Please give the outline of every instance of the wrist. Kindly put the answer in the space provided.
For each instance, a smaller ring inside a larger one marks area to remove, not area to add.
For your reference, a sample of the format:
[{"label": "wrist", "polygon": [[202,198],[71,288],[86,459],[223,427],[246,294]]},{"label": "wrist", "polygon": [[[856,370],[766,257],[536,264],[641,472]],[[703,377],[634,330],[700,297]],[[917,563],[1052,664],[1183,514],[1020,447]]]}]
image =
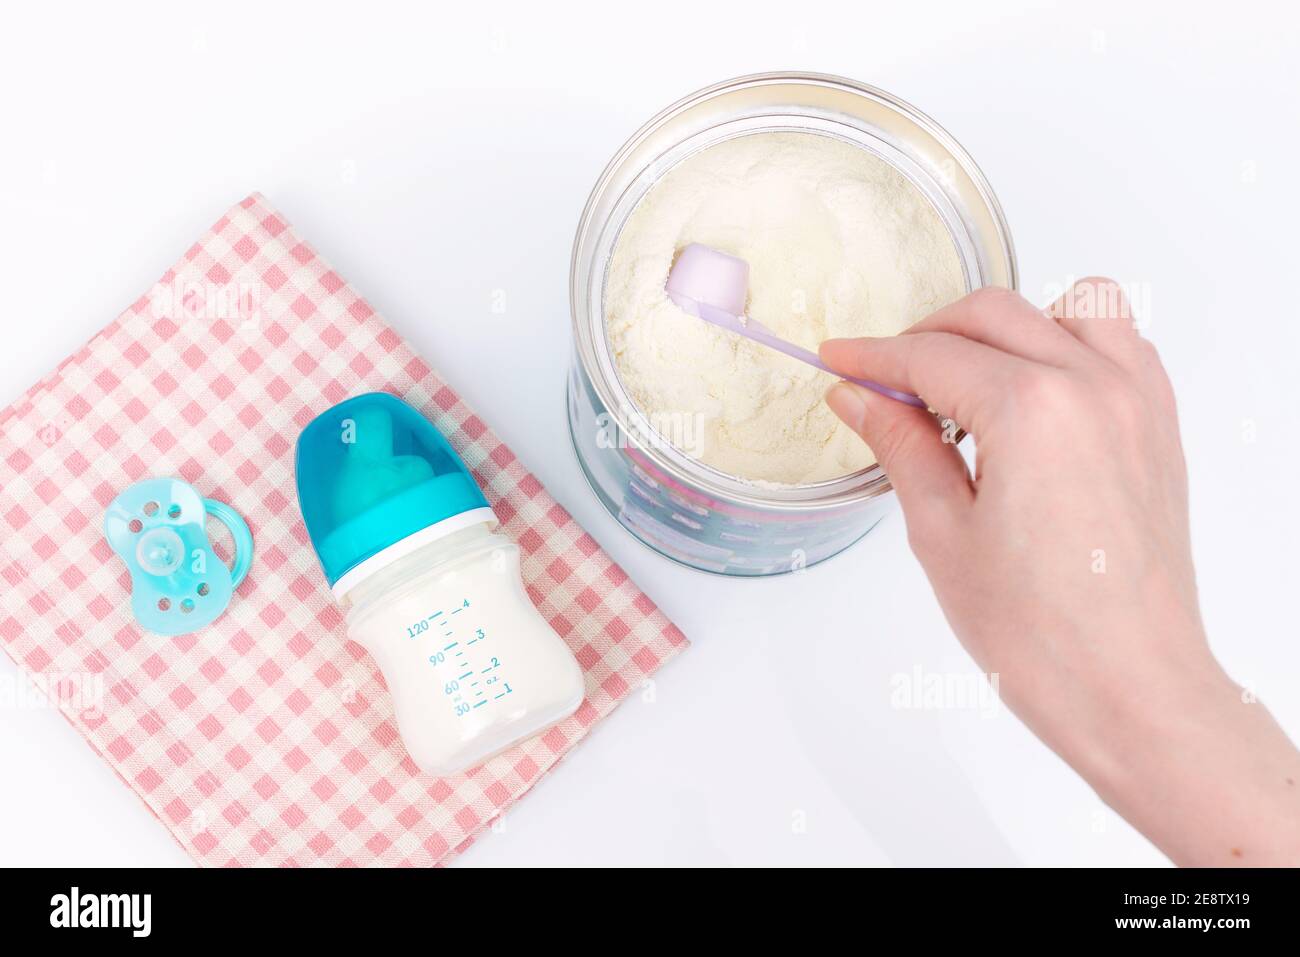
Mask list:
[{"label": "wrist", "polygon": [[1172,668],[1163,665],[1114,685],[1114,692],[1097,703],[1098,713],[1091,722],[1083,722],[1069,741],[1072,763],[1103,796],[1148,790],[1164,766],[1194,751],[1198,742],[1204,743],[1207,735],[1218,736],[1223,724],[1214,716],[1227,714],[1241,700],[1240,690],[1207,651],[1203,656],[1183,657]]},{"label": "wrist", "polygon": [[1263,705],[1233,681],[1206,651],[1205,658],[1183,663],[1141,697],[1116,703],[1107,733],[1081,746],[1077,768],[1105,801],[1180,865],[1300,864],[1300,755]]}]

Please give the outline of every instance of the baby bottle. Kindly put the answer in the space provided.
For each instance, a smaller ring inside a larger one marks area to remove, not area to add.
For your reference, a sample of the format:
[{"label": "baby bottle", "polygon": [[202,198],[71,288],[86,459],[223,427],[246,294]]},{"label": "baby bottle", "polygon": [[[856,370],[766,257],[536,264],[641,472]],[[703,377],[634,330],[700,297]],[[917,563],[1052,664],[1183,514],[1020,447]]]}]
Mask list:
[{"label": "baby bottle", "polygon": [[427,773],[443,777],[467,769],[574,713],[584,696],[583,676],[573,655],[532,604],[523,586],[518,545],[494,531],[498,521],[470,473],[442,435],[411,406],[386,393],[353,396],[309,422],[297,442],[296,473],[300,506],[308,532],[333,593],[345,614],[349,638],[366,648],[381,669],[393,699],[399,732],[414,762]]}]

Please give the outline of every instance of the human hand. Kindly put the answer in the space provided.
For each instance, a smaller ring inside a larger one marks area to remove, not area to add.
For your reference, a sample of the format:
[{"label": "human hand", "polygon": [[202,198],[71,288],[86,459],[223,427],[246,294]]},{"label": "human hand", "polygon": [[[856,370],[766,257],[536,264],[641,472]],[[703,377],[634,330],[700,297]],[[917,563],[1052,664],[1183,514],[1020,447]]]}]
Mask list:
[{"label": "human hand", "polygon": [[973,477],[937,417],[843,381],[827,392],[828,405],[872,447],[897,492],[913,547],[958,638],[985,671],[999,675],[999,691],[1009,707],[1095,787],[1102,796],[1180,864],[1300,863],[1300,756],[1265,710],[1227,677],[1211,653],[1201,623],[1190,547],[1186,474],[1172,389],[1153,346],[1136,332],[1127,300],[1110,280],[1084,280],[1046,311],[1005,289],[982,289],[935,313],[896,338],[827,341],[820,357],[833,369],[917,394],[970,432],[978,443]]}]

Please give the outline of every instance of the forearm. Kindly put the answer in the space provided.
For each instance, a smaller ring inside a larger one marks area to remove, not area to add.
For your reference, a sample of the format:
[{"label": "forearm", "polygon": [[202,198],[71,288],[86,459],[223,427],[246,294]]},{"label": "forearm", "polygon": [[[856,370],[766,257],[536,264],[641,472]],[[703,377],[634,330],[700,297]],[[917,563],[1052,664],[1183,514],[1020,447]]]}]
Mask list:
[{"label": "forearm", "polygon": [[1076,766],[1104,800],[1165,852],[1176,864],[1191,866],[1300,866],[1300,753],[1265,708],[1214,665],[1174,690],[1166,689],[1131,702],[1116,718],[1104,739],[1079,744]]}]

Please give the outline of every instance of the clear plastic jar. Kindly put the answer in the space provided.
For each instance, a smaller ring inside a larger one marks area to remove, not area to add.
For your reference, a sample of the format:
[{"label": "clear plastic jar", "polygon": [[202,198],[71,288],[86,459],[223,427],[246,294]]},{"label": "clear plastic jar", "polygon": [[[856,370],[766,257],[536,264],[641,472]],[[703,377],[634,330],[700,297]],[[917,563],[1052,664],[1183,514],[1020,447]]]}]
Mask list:
[{"label": "clear plastic jar", "polygon": [[619,381],[606,331],[603,304],[606,273],[618,233],[641,198],[670,169],[690,155],[728,138],[766,131],[804,131],[837,137],[876,154],[902,172],[927,198],[949,230],[963,267],[968,291],[991,284],[1015,289],[1017,278],[1011,236],[993,192],[967,152],[933,120],[886,92],[843,78],[813,74],[763,74],[726,81],[684,98],[652,119],[621,148],[599,178],[583,212],[574,242],[570,281],[575,357],[568,381],[567,410],[572,439],[580,463],[596,495],[613,516],[636,537],[664,555],[694,568],[735,576],[763,576],[791,571],[831,557],[863,536],[894,506],[891,485],[878,465],[817,485],[765,487],[717,471],[673,447],[637,408]]}]

